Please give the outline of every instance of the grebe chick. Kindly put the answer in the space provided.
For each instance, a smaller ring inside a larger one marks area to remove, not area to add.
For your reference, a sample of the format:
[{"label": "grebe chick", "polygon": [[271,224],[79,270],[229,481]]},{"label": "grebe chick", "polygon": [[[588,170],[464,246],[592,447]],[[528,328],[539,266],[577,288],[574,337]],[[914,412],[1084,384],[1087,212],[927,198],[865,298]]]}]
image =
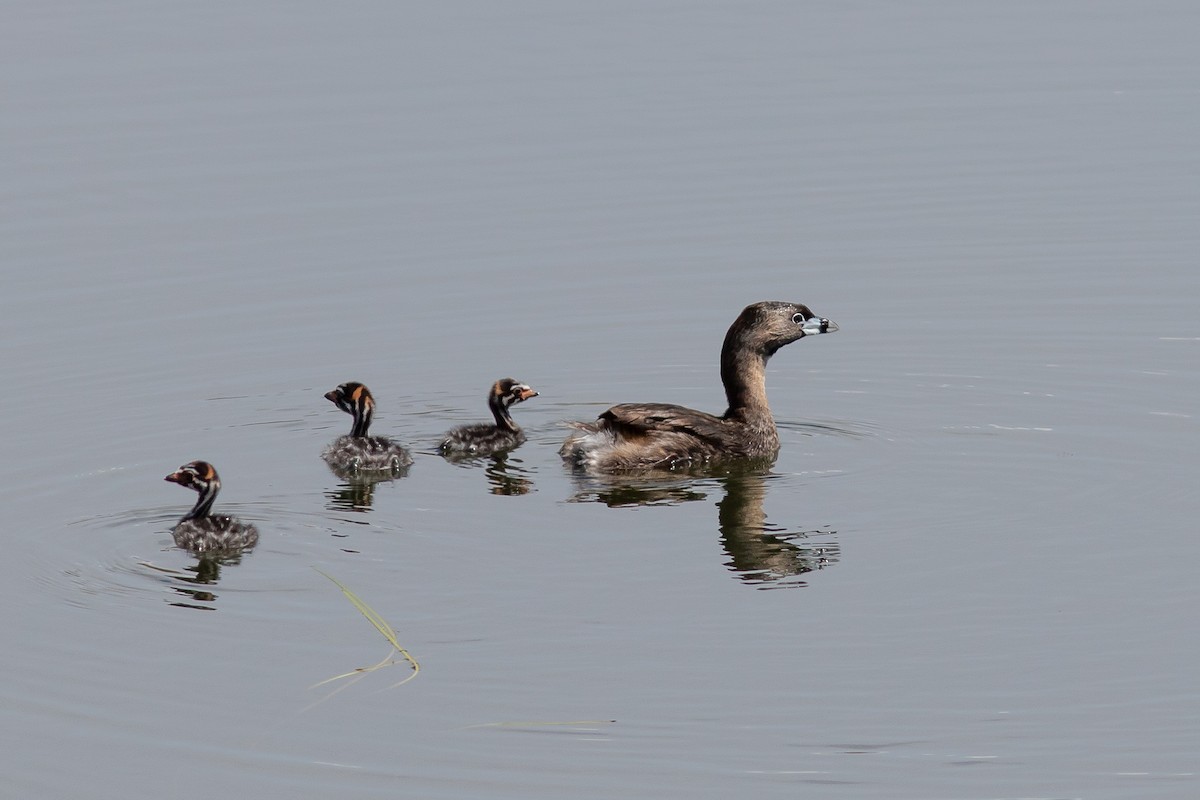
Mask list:
[{"label": "grebe chick", "polygon": [[198,554],[209,553],[233,553],[254,547],[258,541],[259,535],[255,525],[243,522],[229,516],[211,514],[211,508],[221,486],[219,477],[214,467],[206,461],[194,461],[180,467],[177,471],[166,476],[165,480],[193,489],[199,494],[195,505],[177,524],[173,530],[173,538],[176,546]]},{"label": "grebe chick", "polygon": [[363,384],[355,382],[345,382],[323,396],[353,417],[351,433],[336,438],[324,449],[322,456],[327,463],[336,470],[348,472],[386,470],[397,471],[412,464],[413,460],[409,452],[391,439],[380,436],[369,436],[368,432],[375,404],[371,393]]},{"label": "grebe chick", "polygon": [[525,434],[510,416],[509,407],[538,395],[538,391],[509,377],[494,382],[486,400],[495,420],[494,424],[477,424],[458,427],[448,432],[439,447],[444,456],[465,456],[488,455],[517,447],[525,441]]},{"label": "grebe chick", "polygon": [[590,471],[607,472],[702,465],[715,460],[777,457],[780,439],[767,400],[765,380],[767,360],[782,347],[803,337],[837,331],[837,324],[817,316],[803,304],[769,300],[747,306],[729,328],[721,350],[721,376],[729,406],[721,417],[677,405],[654,403],[616,405],[601,414],[594,423],[568,423],[576,429],[560,448],[560,456],[574,465]]}]

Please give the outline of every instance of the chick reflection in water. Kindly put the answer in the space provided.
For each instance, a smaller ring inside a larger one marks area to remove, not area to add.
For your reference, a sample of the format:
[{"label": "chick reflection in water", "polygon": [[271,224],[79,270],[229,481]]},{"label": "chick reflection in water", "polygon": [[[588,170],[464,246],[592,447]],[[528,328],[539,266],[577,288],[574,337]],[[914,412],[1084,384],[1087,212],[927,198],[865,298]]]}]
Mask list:
[{"label": "chick reflection in water", "polygon": [[764,505],[769,481],[776,477],[769,473],[769,464],[764,463],[743,469],[682,478],[677,471],[615,476],[575,475],[578,492],[570,498],[570,502],[600,502],[612,507],[671,505],[707,499],[709,489],[718,485],[725,494],[717,503],[717,528],[728,560],[724,564],[743,582],[763,588],[801,587],[808,583],[798,577],[834,564],[840,559],[840,546],[827,538],[837,533],[828,529],[800,532],[768,525]]},{"label": "chick reflection in water", "polygon": [[407,474],[407,468],[402,468],[394,475],[383,473],[344,473],[331,467],[331,471],[344,481],[334,488],[326,490],[324,494],[328,500],[327,507],[334,511],[350,511],[364,513],[372,510],[375,491],[377,485],[385,482],[389,483]]},{"label": "chick reflection in water", "polygon": [[450,463],[462,468],[473,469],[482,467],[489,491],[492,495],[507,496],[516,496],[528,494],[534,490],[534,481],[529,476],[532,472],[524,467],[521,458],[512,458],[508,450],[483,457],[478,456],[468,457],[443,453],[443,457]]},{"label": "chick reflection in water", "polygon": [[203,587],[215,587],[220,581],[221,567],[226,566],[235,566],[241,562],[242,553],[228,553],[221,555],[193,553],[198,559],[196,564],[185,569],[192,575],[188,576],[176,574],[177,579],[189,585],[183,586],[176,585],[171,588],[179,595],[187,598],[192,602],[178,601],[171,605],[212,611],[213,605],[198,605],[215,603],[217,595],[212,589]]}]

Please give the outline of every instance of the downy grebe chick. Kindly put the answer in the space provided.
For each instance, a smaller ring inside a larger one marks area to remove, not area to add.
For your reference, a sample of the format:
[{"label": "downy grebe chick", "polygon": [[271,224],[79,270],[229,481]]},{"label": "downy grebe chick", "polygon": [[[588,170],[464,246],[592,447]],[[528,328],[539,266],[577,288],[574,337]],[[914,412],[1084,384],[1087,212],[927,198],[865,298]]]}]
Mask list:
[{"label": "downy grebe chick", "polygon": [[728,410],[720,417],[677,405],[654,403],[617,405],[602,413],[594,423],[569,423],[578,430],[564,442],[559,455],[580,468],[602,472],[675,467],[707,463],[719,459],[754,458],[775,459],[779,449],[779,437],[767,400],[765,381],[767,360],[780,348],[805,336],[838,331],[837,324],[819,317],[803,304],[767,300],[747,306],[728,329],[721,352],[721,376],[728,402]]},{"label": "downy grebe chick", "polygon": [[166,476],[165,480],[193,489],[199,494],[195,505],[179,522],[172,531],[176,546],[198,554],[209,553],[233,553],[254,547],[258,541],[258,531],[253,524],[241,522],[230,516],[211,514],[211,508],[221,486],[219,477],[214,467],[206,461],[194,461],[180,467],[177,471]]},{"label": "downy grebe chick", "polygon": [[479,424],[458,427],[448,432],[439,447],[444,456],[467,456],[488,455],[517,447],[525,441],[524,433],[511,417],[509,411],[510,406],[538,396],[538,392],[527,385],[510,378],[504,378],[494,383],[488,395],[487,402],[495,420],[494,424]]},{"label": "downy grebe chick", "polygon": [[345,382],[323,396],[339,408],[352,416],[353,421],[350,433],[337,438],[324,449],[322,457],[334,469],[348,472],[386,470],[396,471],[413,464],[413,459],[408,451],[390,439],[380,436],[369,436],[368,432],[375,404],[371,393],[363,384],[356,382]]}]

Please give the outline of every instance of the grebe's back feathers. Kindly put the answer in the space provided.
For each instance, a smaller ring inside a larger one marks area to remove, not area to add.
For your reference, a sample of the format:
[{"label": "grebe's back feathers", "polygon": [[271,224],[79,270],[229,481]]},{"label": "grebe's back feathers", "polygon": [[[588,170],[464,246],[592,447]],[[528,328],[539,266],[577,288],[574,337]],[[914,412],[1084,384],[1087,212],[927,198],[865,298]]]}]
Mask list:
[{"label": "grebe's back feathers", "polygon": [[381,436],[352,436],[347,434],[337,437],[326,446],[322,452],[322,458],[336,469],[350,473],[359,470],[387,470],[398,471],[413,465],[413,457],[407,450],[389,438]]},{"label": "grebe's back feathers", "polygon": [[668,469],[705,462],[719,455],[736,455],[741,443],[729,422],[719,417],[678,405],[655,403],[619,404],[602,413],[595,422],[570,424],[581,432],[569,438],[560,451],[562,456],[581,468],[613,471],[664,468]]},{"label": "grebe's back feathers", "polygon": [[258,543],[259,535],[257,528],[252,523],[244,523],[232,517],[220,515],[209,517],[183,520],[172,530],[173,540],[176,546],[196,554],[232,554],[253,548]]},{"label": "grebe's back feathers", "polygon": [[727,433],[728,425],[726,420],[717,416],[678,405],[662,403],[626,403],[613,406],[599,415],[599,419],[620,430],[634,434],[651,432],[680,432],[702,437],[719,437]]}]

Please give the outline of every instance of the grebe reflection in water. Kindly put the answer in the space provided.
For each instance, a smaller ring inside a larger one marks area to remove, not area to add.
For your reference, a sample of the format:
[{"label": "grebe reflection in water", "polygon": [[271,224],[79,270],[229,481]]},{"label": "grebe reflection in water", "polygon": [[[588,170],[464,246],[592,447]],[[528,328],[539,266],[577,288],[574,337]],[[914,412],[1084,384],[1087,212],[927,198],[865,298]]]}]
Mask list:
[{"label": "grebe reflection in water", "polygon": [[764,507],[768,486],[780,477],[769,473],[769,464],[759,463],[714,474],[711,470],[688,475],[663,470],[633,475],[575,475],[577,491],[569,502],[599,502],[614,508],[637,506],[675,505],[705,500],[717,489],[724,493],[717,502],[717,528],[727,559],[723,564],[742,581],[759,588],[803,587],[808,583],[800,577],[840,561],[840,546],[835,539],[836,532],[827,526],[816,530],[798,531],[769,525]]}]

